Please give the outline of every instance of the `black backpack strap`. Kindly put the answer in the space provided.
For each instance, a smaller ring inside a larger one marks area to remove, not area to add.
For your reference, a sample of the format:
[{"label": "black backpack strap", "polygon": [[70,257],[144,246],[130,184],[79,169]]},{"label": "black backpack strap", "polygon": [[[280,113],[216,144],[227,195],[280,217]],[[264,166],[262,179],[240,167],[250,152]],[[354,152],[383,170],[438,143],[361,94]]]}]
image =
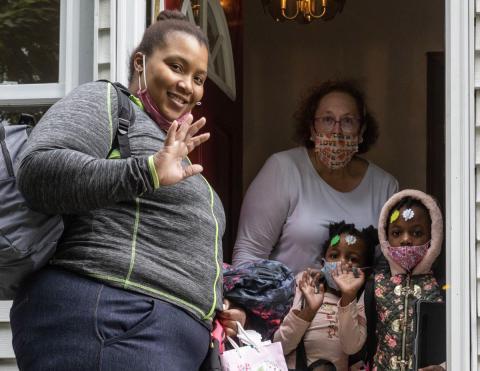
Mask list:
[{"label": "black backpack strap", "polygon": [[97,80],[100,81],[107,82],[112,84],[116,91],[118,103],[118,121],[117,130],[114,141],[113,146],[118,148],[120,152],[121,158],[126,158],[131,157],[131,153],[128,135],[128,131],[131,124],[135,123],[135,113],[129,98],[130,94],[129,90],[121,84],[117,82],[113,83],[107,80]]},{"label": "black backpack strap", "polygon": [[114,83],[113,85],[117,91],[118,103],[118,126],[116,140],[117,138],[119,150],[122,158],[126,158],[131,157],[130,145],[129,143],[128,132],[130,124],[135,121],[135,115],[130,98],[129,100],[130,92],[124,86],[119,83]]},{"label": "black backpack strap", "polygon": [[14,177],[14,173],[12,161],[11,157],[6,144],[6,138],[5,129],[4,125],[0,123],[0,145],[5,162],[6,167],[8,174],[9,177]]},{"label": "black backpack strap", "polygon": [[366,353],[365,362],[372,366],[373,358],[375,354],[377,346],[376,327],[377,316],[376,309],[376,304],[374,292],[374,280],[373,275],[367,281],[365,285],[365,294],[364,296],[365,312],[367,323],[367,332],[366,349]]},{"label": "black backpack strap", "polygon": [[306,371],[308,370],[306,354],[303,336],[302,338],[296,349],[296,356],[295,371]]},{"label": "black backpack strap", "polygon": [[[350,367],[360,361],[366,362],[368,350],[368,338],[360,351],[352,355],[349,355],[349,359],[348,363]],[[357,293],[356,299],[358,303],[363,293],[364,295],[364,306],[366,314],[364,316],[368,317],[367,310],[371,304],[367,301],[371,299],[371,294],[367,293],[366,284],[370,281],[374,274],[368,274],[366,281],[363,287]],[[373,291],[373,286],[368,289]],[[367,332],[368,330],[368,323],[367,325]],[[368,295],[368,300],[367,298]]]}]

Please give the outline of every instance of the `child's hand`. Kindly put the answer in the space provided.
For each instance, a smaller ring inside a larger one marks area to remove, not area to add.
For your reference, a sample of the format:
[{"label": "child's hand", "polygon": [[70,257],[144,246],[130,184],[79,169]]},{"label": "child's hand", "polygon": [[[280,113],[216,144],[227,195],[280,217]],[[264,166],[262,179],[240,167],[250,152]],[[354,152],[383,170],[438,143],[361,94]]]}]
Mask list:
[{"label": "child's hand", "polygon": [[299,287],[303,294],[305,299],[306,306],[316,313],[316,312],[320,307],[323,303],[324,295],[324,289],[322,284],[319,284],[320,276],[319,272],[314,273],[309,269],[303,273],[302,277],[299,282]]},{"label": "child's hand", "polygon": [[320,307],[323,303],[324,297],[324,289],[323,284],[319,284],[320,274],[319,272],[314,273],[309,269],[303,273],[301,278],[298,284],[299,288],[302,292],[305,305],[306,306],[299,311],[297,309],[295,312],[298,316],[307,321],[312,321],[316,313]]},{"label": "child's hand", "polygon": [[342,306],[346,306],[352,302],[355,298],[359,290],[363,285],[365,281],[365,276],[364,272],[360,269],[356,268],[351,268],[353,267],[349,264],[340,263],[342,264],[338,264],[336,270],[332,272],[332,276],[334,280],[342,294],[342,298],[340,304]]},{"label": "child's hand", "polygon": [[233,337],[237,336],[237,321],[241,323],[242,326],[245,326],[246,319],[246,315],[245,311],[241,308],[236,308],[226,299],[222,302],[224,303],[223,310],[218,314],[218,318],[224,329],[227,336]]}]

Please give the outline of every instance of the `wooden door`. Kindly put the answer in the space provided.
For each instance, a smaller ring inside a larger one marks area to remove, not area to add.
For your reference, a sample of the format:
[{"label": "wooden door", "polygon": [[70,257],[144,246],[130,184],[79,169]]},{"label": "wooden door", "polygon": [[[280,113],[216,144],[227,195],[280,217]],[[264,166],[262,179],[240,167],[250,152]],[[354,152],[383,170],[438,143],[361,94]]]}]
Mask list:
[{"label": "wooden door", "polygon": [[[446,146],[445,141],[445,56],[444,52],[429,52],[427,55],[427,193],[436,198],[444,215],[446,211],[445,208],[445,150]],[[435,275],[441,286],[446,283],[446,262],[445,243],[443,243],[441,253],[434,265],[434,269]]]}]

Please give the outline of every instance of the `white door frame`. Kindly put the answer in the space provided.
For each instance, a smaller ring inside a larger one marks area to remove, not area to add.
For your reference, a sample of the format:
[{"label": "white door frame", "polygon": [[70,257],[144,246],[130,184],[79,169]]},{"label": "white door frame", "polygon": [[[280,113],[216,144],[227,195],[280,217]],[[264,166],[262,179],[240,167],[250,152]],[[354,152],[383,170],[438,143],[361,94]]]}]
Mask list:
[{"label": "white door frame", "polygon": [[129,73],[128,68],[130,55],[140,42],[145,31],[146,27],[146,0],[117,0],[117,17],[116,28],[117,40],[115,53],[116,53],[115,59],[117,60],[114,79],[113,81],[118,81],[128,87],[128,77]]},{"label": "white door frame", "polygon": [[475,228],[475,217],[474,118],[473,102],[474,96],[474,76],[473,72],[474,0],[446,0],[445,7],[446,99],[446,235],[447,311],[447,359],[449,370],[472,370],[477,368],[476,309]]},{"label": "white door frame", "polygon": [[[474,33],[474,0],[445,0],[445,7],[446,105],[446,207],[445,213],[446,225],[447,321],[447,359],[449,370],[471,370],[477,368],[476,264],[475,243],[475,218],[474,113],[473,37]],[[125,72],[121,71],[118,76],[125,78]],[[127,44],[133,44],[132,40]]]}]

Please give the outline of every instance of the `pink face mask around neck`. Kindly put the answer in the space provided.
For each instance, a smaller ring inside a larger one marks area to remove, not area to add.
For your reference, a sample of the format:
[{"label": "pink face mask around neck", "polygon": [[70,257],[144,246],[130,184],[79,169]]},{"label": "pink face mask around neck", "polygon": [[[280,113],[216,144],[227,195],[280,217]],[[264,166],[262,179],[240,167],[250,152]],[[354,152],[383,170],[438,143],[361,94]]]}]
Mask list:
[{"label": "pink face mask around neck", "polygon": [[[141,100],[145,110],[149,115],[157,124],[162,130],[167,131],[171,125],[172,121],[167,120],[160,112],[157,107],[148,91],[147,87],[146,74],[146,62],[145,55],[143,55],[143,61],[144,71],[143,76],[145,88],[143,90],[141,87],[141,82],[140,75],[138,75],[138,84],[137,97]],[[187,120],[190,113],[190,111],[184,114],[175,120],[179,123],[178,124],[180,125]]]}]

